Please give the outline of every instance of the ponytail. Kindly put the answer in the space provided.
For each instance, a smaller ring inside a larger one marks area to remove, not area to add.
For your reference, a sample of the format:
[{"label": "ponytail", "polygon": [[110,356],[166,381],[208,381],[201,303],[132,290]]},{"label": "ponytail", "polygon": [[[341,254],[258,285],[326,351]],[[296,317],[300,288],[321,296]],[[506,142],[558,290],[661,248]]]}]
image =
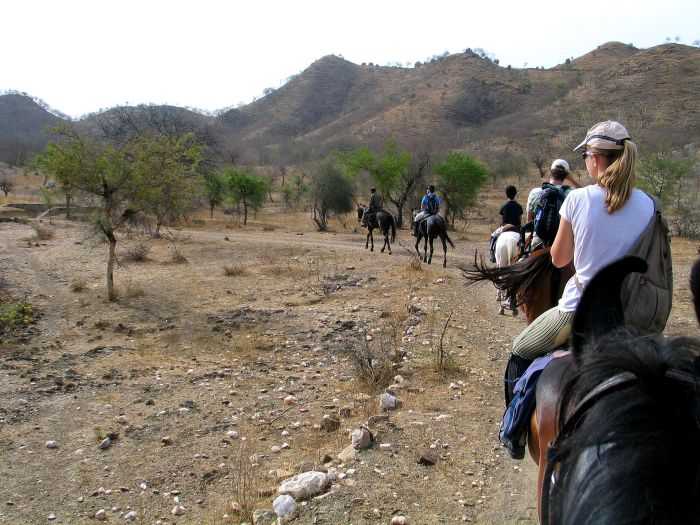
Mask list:
[{"label": "ponytail", "polygon": [[624,140],[622,150],[606,150],[594,148],[588,148],[598,155],[606,156],[610,159],[610,163],[602,174],[598,176],[597,183],[606,190],[605,202],[608,213],[613,213],[623,207],[629,198],[635,185],[638,154],[636,145],[630,140]]}]

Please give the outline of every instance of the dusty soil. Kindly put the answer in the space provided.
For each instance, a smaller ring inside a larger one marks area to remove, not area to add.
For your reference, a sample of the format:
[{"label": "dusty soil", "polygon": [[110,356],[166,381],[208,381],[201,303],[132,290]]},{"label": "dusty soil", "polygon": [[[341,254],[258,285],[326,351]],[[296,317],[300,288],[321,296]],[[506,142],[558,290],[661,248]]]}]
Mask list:
[{"label": "dusty soil", "polygon": [[[331,457],[339,472],[350,473],[326,494],[302,504],[297,523],[389,523],[393,515],[404,514],[410,524],[455,523],[536,523],[535,466],[529,458],[514,462],[499,444],[496,436],[503,409],[501,375],[513,337],[525,326],[522,317],[498,316],[494,289],[489,285],[466,287],[458,267],[485,249],[491,223],[476,220],[452,235],[458,248],[448,253],[448,267],[441,268],[441,248],[436,249],[437,266],[411,264],[412,237],[400,230],[393,255],[366,252],[363,235],[350,219],[334,233],[314,233],[307,215],[261,214],[245,228],[221,218],[171,232],[174,240],[122,239],[116,277],[120,300],[107,303],[105,289],[106,245],[93,242],[81,223],[54,219],[51,238],[37,239],[29,225],[0,223],[0,269],[4,290],[32,305],[37,321],[2,337],[0,352],[0,523],[94,523],[97,510],[105,508],[109,522],[122,522],[129,511],[137,512],[136,523],[242,523],[254,508],[270,508],[281,479]],[[404,380],[395,390],[401,405],[385,420],[370,424],[376,445],[344,465],[336,457],[350,443],[349,432],[380,412],[377,400],[382,390],[361,377],[358,357],[367,351],[396,360],[388,380],[399,374]],[[674,238],[675,303],[667,334],[698,334],[688,295],[688,273],[697,245]],[[128,262],[125,252],[141,241],[152,246],[145,262]],[[418,465],[417,458],[431,447],[440,453],[436,466]],[[341,421],[338,429],[319,428],[325,414]],[[444,350],[448,370],[440,372],[435,362],[440,348]],[[115,438],[108,449],[97,447],[108,434]],[[185,510],[180,517],[170,513],[179,502]],[[173,261],[173,246],[187,261]],[[296,397],[296,404],[283,403],[288,394]]]}]

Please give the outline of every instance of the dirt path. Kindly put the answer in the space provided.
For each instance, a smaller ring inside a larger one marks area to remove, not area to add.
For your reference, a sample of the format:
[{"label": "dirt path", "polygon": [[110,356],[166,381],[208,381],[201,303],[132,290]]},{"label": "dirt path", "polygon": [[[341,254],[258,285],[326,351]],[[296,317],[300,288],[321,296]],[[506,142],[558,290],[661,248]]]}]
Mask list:
[{"label": "dirt path", "polygon": [[[58,223],[54,237],[30,246],[31,228],[14,224],[0,224],[0,262],[7,287],[17,297],[25,296],[40,315],[35,325],[2,339],[0,350],[0,523],[43,523],[52,516],[55,523],[94,523],[96,512],[104,508],[110,522],[121,522],[132,510],[143,523],[240,523],[245,520],[230,507],[233,501],[245,510],[270,508],[280,479],[329,458],[343,476],[328,493],[301,506],[297,523],[389,523],[392,515],[403,513],[411,524],[462,522],[493,523],[536,523],[535,468],[530,459],[514,462],[497,443],[498,426],[503,409],[501,374],[513,337],[524,327],[523,319],[496,315],[495,290],[484,285],[466,288],[457,265],[471,261],[475,249],[486,247],[486,235],[455,235],[456,250],[449,250],[447,268],[410,265],[414,240],[402,230],[393,255],[365,252],[363,232],[323,234],[280,229],[243,231],[190,229],[173,232],[186,263],[173,263],[171,242],[153,240],[147,262],[120,261],[115,277],[121,300],[105,302],[104,268],[107,247],[85,241],[80,225]],[[376,446],[341,464],[336,455],[350,443],[348,432],[378,413],[378,389],[359,379],[360,364],[368,349],[377,360],[395,358],[394,369],[388,373],[401,404],[387,419],[370,423]],[[679,285],[669,332],[693,333],[687,289]],[[675,271],[683,278],[692,258],[688,246],[674,242]],[[440,453],[436,466],[418,465],[417,458],[428,449]],[[450,371],[438,374],[435,360],[442,341]],[[325,414],[339,421],[338,429],[320,429]],[[104,451],[97,447],[108,434],[115,439]],[[124,240],[119,253],[144,239]],[[186,508],[180,517],[170,513],[177,504]],[[296,404],[284,404],[288,395],[296,397]]]}]

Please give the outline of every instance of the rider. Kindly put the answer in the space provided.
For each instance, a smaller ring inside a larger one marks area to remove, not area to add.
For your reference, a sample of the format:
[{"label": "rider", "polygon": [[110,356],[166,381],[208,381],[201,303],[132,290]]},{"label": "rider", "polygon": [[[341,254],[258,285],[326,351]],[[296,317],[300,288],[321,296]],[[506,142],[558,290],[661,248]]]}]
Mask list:
[{"label": "rider", "polygon": [[514,341],[505,376],[508,384],[521,376],[533,359],[550,351],[565,342],[571,332],[571,323],[583,289],[596,272],[616,259],[628,253],[644,230],[654,212],[654,203],[643,191],[634,188],[638,155],[637,148],[624,126],[614,121],[604,121],[590,128],[584,141],[573,150],[583,149],[583,158],[588,172],[594,184],[570,191],[560,209],[560,225],[551,250],[552,263],[559,269],[573,262],[576,273],[566,284],[563,294],[557,305],[536,318]]},{"label": "rider", "polygon": [[[637,148],[624,126],[614,121],[604,121],[590,128],[584,140],[573,151],[583,148],[583,161],[594,184],[570,191],[560,208],[560,224],[550,252],[553,264],[561,269],[573,262],[575,273],[566,284],[563,294],[557,305],[541,314],[515,338],[504,376],[507,406],[514,397],[513,389],[518,379],[525,374],[533,360],[563,344],[570,335],[574,314],[586,285],[599,270],[629,252],[645,229],[654,212],[654,202],[642,191],[634,188],[638,155]],[[524,443],[521,436],[509,436],[509,441],[504,441],[511,455],[516,459],[524,456]]]},{"label": "rider", "polygon": [[431,184],[426,187],[427,194],[421,199],[421,212],[417,214],[413,220],[411,231],[412,236],[417,235],[418,224],[424,219],[430,216],[438,213],[439,209],[440,201],[439,197],[435,193],[435,186]]},{"label": "rider", "polygon": [[[568,162],[563,159],[555,159],[550,168],[550,173],[549,184],[559,189],[563,189],[566,196],[573,188],[563,184],[567,182],[576,188],[581,188],[582,186],[577,180],[570,176],[570,170]],[[528,222],[521,228],[521,241],[524,245],[526,241],[526,234],[530,231],[532,236],[530,246],[535,247],[540,241],[534,232],[534,218],[536,209],[543,191],[543,186],[538,186],[531,190],[528,197],[526,207],[526,217]]]},{"label": "rider", "polygon": [[523,212],[522,206],[515,200],[517,193],[517,188],[512,185],[508,185],[505,190],[507,200],[500,208],[499,213],[501,220],[501,225],[491,234],[490,241],[490,256],[491,262],[496,263],[495,252],[495,246],[499,235],[504,231],[519,230],[521,225],[521,219]]},{"label": "rider", "polygon": [[369,206],[363,214],[361,222],[363,226],[367,227],[367,221],[370,217],[370,214],[373,214],[383,209],[383,203],[382,199],[380,195],[376,193],[376,188],[372,187],[370,190],[371,194],[369,202]]}]

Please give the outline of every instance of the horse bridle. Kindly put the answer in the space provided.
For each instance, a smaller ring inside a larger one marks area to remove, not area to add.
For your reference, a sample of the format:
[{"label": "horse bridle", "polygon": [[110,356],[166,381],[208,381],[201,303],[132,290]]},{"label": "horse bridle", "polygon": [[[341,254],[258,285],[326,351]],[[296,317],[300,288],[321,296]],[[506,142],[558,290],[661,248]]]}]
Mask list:
[{"label": "horse bridle", "polygon": [[[611,393],[619,391],[632,386],[638,381],[638,377],[632,372],[627,371],[615,375],[600,383],[593,389],[577,404],[553,442],[548,445],[546,456],[547,464],[544,475],[541,498],[541,525],[549,525],[550,500],[552,477],[556,465],[566,458],[566,454],[561,453],[561,447],[563,443],[574,431],[587,411],[599,400]],[[691,388],[698,388],[698,380],[691,374],[675,369],[670,369],[665,372],[666,378],[679,382]]]}]

